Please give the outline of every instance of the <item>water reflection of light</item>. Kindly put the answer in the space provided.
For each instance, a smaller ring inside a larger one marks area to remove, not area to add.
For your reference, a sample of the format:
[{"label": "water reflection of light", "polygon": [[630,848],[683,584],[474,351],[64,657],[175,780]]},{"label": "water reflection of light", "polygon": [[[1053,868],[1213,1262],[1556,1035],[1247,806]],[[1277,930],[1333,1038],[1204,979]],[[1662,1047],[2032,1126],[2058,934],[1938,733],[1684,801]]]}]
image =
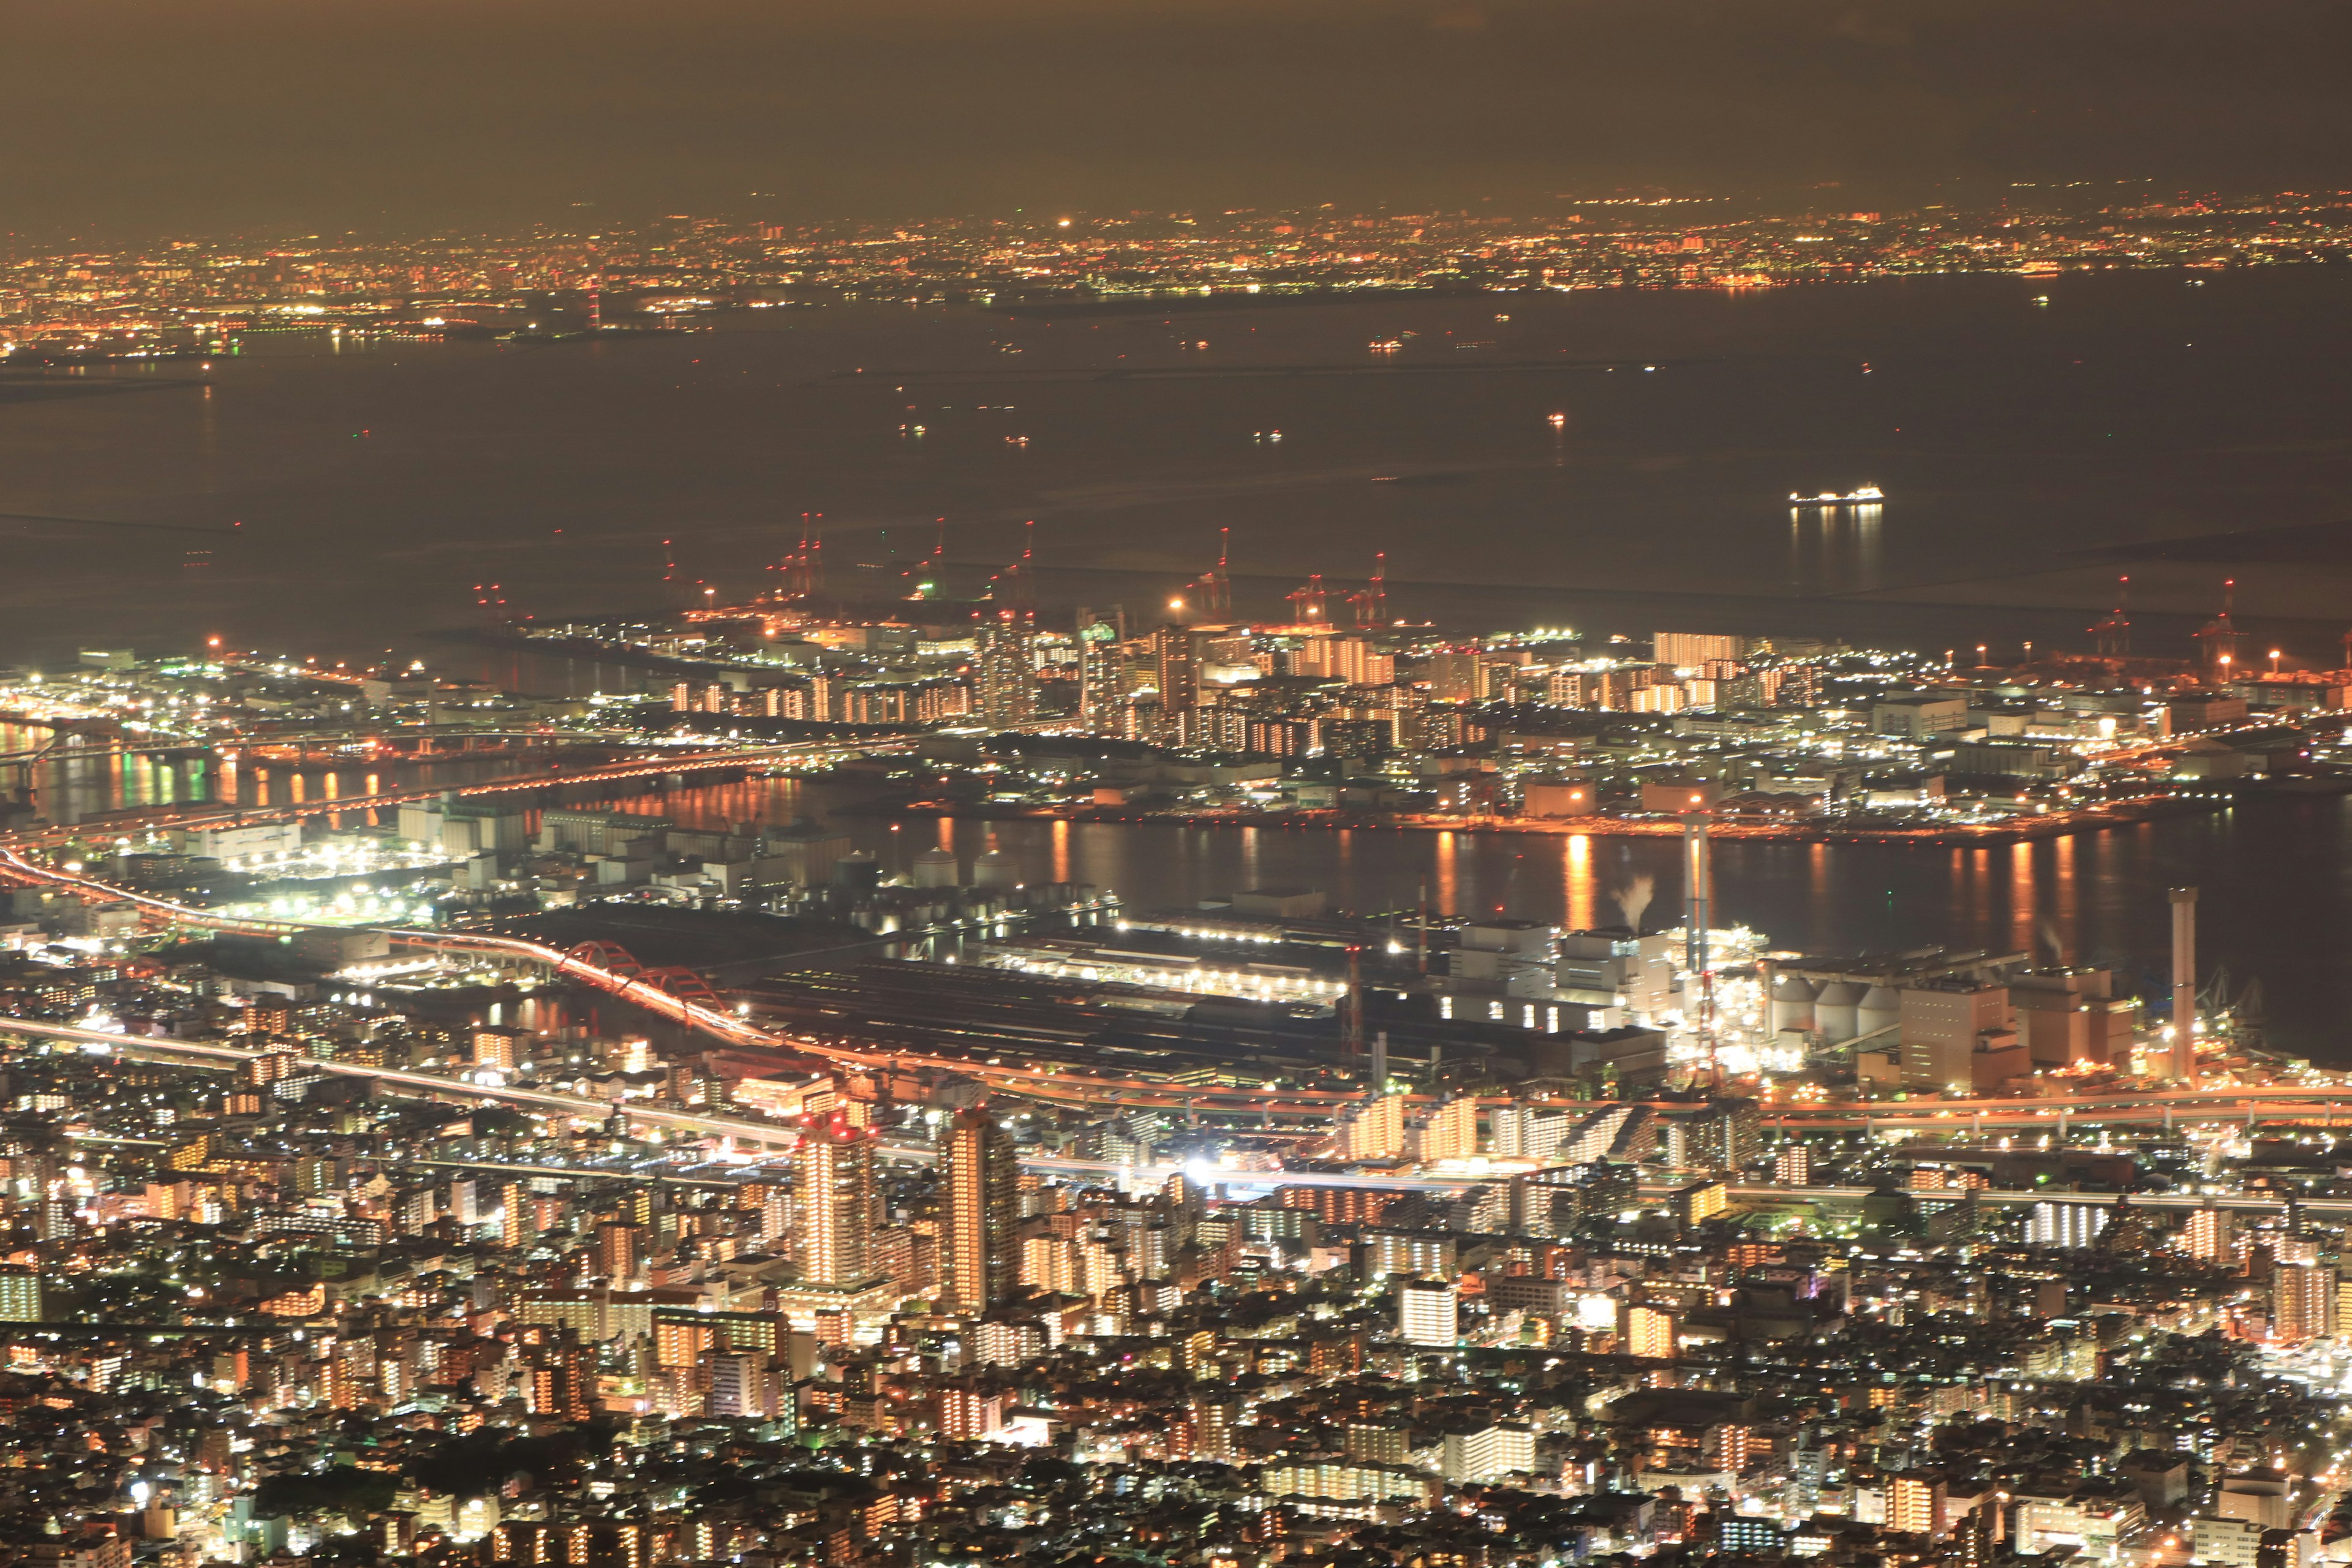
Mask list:
[{"label": "water reflection of light", "polygon": [[2033,842],[2021,839],[2012,846],[2011,874],[2011,945],[2014,951],[2032,952],[2036,944],[2036,886]]},{"label": "water reflection of light", "polygon": [[1808,909],[1810,924],[1809,945],[1827,945],[1827,933],[1832,931],[1834,910],[1829,875],[1829,846],[1817,840],[1808,847]]},{"label": "water reflection of light", "polygon": [[1436,861],[1436,908],[1440,913],[1449,914],[1456,913],[1457,871],[1457,835],[1450,829],[1438,833]]},{"label": "water reflection of light", "polygon": [[1599,924],[1596,910],[1596,887],[1591,864],[1591,840],[1590,835],[1579,834],[1568,837],[1563,857],[1565,897],[1564,918],[1569,928],[1589,930]]},{"label": "water reflection of light", "polygon": [[1856,586],[1864,591],[1880,587],[1882,580],[1883,549],[1881,526],[1884,513],[1883,505],[1867,503],[1854,508],[1854,554]]}]

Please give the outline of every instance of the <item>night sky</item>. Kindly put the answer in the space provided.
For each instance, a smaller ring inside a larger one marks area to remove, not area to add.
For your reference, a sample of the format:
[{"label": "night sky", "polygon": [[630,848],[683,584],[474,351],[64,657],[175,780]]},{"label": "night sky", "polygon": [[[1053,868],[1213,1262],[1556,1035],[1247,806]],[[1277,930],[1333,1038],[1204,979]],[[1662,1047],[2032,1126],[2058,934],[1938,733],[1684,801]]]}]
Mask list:
[{"label": "night sky", "polygon": [[2352,11],[2310,0],[1943,0],[1929,5],[1808,0],[15,0],[7,6],[9,157],[0,158],[0,227],[29,240],[288,225],[383,230],[723,211],[799,218],[1294,204],[1537,206],[1557,193],[1600,194],[1645,184],[1777,196],[1840,181],[1838,202],[1997,198],[2010,180],[2155,178],[2160,187],[2352,184],[2352,118],[2342,111]]}]

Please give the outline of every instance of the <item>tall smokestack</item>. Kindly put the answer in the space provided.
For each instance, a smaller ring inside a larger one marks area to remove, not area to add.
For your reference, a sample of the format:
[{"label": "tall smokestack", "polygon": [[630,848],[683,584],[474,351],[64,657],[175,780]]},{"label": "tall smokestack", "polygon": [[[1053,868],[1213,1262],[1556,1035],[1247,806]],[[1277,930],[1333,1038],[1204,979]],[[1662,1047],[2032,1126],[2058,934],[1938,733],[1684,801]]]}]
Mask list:
[{"label": "tall smokestack", "polygon": [[1710,816],[1704,809],[1695,809],[1683,816],[1685,855],[1687,984],[1696,987],[1697,1000],[1685,1010],[1707,1040],[1710,1059],[1713,1054],[1711,1022],[1708,1016],[1712,988],[1707,976],[1709,928],[1711,921],[1711,875],[1708,830]]},{"label": "tall smokestack", "polygon": [[2193,887],[2169,889],[2172,921],[2172,984],[2175,1039],[2173,1053],[2174,1078],[2196,1088],[2197,1071],[2194,1039],[2196,1014],[2196,908],[2199,890]]}]

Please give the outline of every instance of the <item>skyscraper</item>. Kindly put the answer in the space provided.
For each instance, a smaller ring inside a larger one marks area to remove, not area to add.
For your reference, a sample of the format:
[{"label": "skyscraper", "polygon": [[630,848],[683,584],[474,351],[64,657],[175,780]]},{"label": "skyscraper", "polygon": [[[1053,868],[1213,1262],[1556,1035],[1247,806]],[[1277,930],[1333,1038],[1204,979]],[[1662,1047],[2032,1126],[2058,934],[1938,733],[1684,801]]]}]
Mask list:
[{"label": "skyscraper", "polygon": [[1121,710],[1119,642],[1116,626],[1097,619],[1082,626],[1077,634],[1081,688],[1080,714],[1084,729],[1092,734],[1116,734],[1123,723]]},{"label": "skyscraper", "polygon": [[870,1241],[876,1222],[877,1194],[872,1132],[852,1125],[837,1113],[827,1119],[806,1118],[793,1158],[796,1184],[794,1258],[799,1262],[803,1279],[813,1284],[839,1287],[863,1284],[874,1276]]},{"label": "skyscraper", "polygon": [[1027,724],[1034,714],[1034,633],[1027,620],[1013,610],[1001,610],[981,623],[975,636],[975,682],[981,716],[992,728],[1018,729]]},{"label": "skyscraper", "polygon": [[949,1123],[941,1138],[943,1221],[943,1300],[953,1310],[978,1313],[1008,1300],[1016,1279],[1017,1167],[1011,1136],[982,1106],[960,1111]]},{"label": "skyscraper", "polygon": [[1171,624],[1164,626],[1153,637],[1152,650],[1156,671],[1156,685],[1159,692],[1164,721],[1173,726],[1179,714],[1198,705],[1200,691],[1200,657],[1193,631],[1184,626]]}]

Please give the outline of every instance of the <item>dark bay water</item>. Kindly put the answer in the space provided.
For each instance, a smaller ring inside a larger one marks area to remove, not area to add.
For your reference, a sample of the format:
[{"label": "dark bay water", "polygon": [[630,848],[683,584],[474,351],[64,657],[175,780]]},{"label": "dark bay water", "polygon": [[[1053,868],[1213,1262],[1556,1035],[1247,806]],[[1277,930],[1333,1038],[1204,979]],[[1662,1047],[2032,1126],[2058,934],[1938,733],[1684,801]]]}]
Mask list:
[{"label": "dark bay water", "polygon": [[[169,650],[219,634],[235,645],[349,658],[395,647],[464,667],[474,656],[423,635],[480,624],[482,598],[544,620],[753,593],[818,512],[833,583],[886,591],[945,533],[952,589],[971,591],[1033,533],[1047,598],[1148,601],[1207,565],[1230,526],[1241,610],[1267,613],[1310,571],[1345,586],[1387,551],[1394,611],[1472,624],[1841,633],[1876,642],[2074,641],[2128,568],[2147,649],[2171,651],[2235,569],[2241,614],[2301,659],[2336,657],[2352,449],[2346,426],[2352,270],[2318,268],[2032,279],[1963,277],[1769,289],[1391,299],[1222,313],[1010,319],[969,308],[845,308],[750,313],[719,331],[526,346],[255,342],[245,357],[123,373],[148,391],[0,404],[0,510],[226,531],[0,521],[15,569],[0,584],[0,657],[53,660],[91,639]],[[1893,498],[1876,524],[1790,517],[1785,494],[1871,482]],[[2267,537],[2133,563],[2117,548],[2250,530]]]}]

